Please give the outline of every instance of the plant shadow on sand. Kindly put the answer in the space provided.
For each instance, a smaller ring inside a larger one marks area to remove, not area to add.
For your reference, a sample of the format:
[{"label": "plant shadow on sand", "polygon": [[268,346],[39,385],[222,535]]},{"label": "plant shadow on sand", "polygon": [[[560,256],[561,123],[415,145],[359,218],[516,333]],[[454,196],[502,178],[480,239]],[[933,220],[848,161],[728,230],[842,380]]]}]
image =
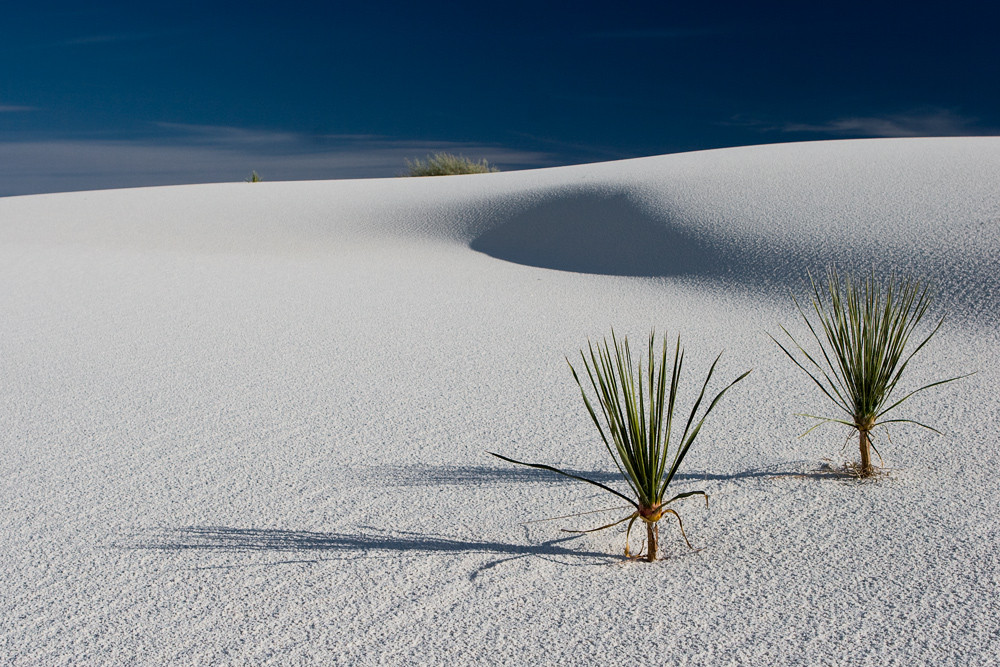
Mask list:
[{"label": "plant shadow on sand", "polygon": [[388,531],[366,526],[364,532],[350,533],[209,526],[201,527],[193,526],[153,533],[128,546],[129,548],[180,552],[191,551],[204,551],[234,554],[245,553],[291,553],[304,557],[267,564],[316,563],[326,560],[348,560],[377,557],[378,552],[389,552],[391,559],[402,553],[423,555],[438,554],[480,554],[499,557],[476,568],[469,576],[471,581],[483,572],[505,562],[528,557],[537,557],[567,565],[585,565],[604,564],[621,560],[608,553],[573,549],[566,544],[581,536],[564,536],[537,544],[516,544],[484,540],[469,540],[405,531]]},{"label": "plant shadow on sand", "polygon": [[[134,536],[130,543],[117,545],[128,549],[180,552],[214,552],[226,554],[270,553],[296,555],[295,559],[262,563],[268,565],[295,564],[312,564],[330,560],[349,560],[380,557],[395,558],[400,554],[428,555],[439,554],[482,554],[492,558],[469,573],[470,580],[501,564],[522,558],[533,557],[572,566],[604,565],[623,562],[619,554],[573,548],[572,542],[581,539],[580,535],[562,536],[534,544],[517,544],[497,541],[466,539],[408,531],[392,531],[366,526],[359,532],[327,532],[266,528],[245,528],[226,526],[190,526]],[[539,470],[477,466],[424,466],[397,468],[389,479],[389,484],[398,487],[460,484],[539,483],[576,484],[573,480]],[[842,470],[826,465],[810,468],[800,461],[722,474],[700,472],[678,473],[676,479],[683,481],[736,481],[758,479],[804,478],[818,480],[854,480]],[[604,482],[620,480],[618,472],[573,471]],[[202,566],[193,569],[226,569],[242,565]]]},{"label": "plant shadow on sand", "polygon": [[714,474],[698,472],[692,472],[685,476],[680,475],[676,477],[697,480],[734,481],[757,479],[764,480],[793,479],[806,479],[816,481],[852,481],[857,478],[849,472],[848,468],[840,468],[832,466],[825,462],[814,465],[804,461],[797,461],[770,465],[729,474]]},{"label": "plant shadow on sand", "polygon": [[[394,468],[389,472],[379,469],[371,473],[383,485],[393,487],[411,487],[457,485],[484,485],[510,483],[578,485],[577,481],[543,470],[516,467],[411,465]],[[819,480],[850,478],[849,473],[824,463],[811,465],[803,460],[767,466],[729,473],[711,473],[704,471],[692,470],[677,473],[673,479],[680,481],[736,481],[750,479],[805,478]],[[624,480],[618,471],[593,471],[562,467],[566,472],[611,485]]]}]

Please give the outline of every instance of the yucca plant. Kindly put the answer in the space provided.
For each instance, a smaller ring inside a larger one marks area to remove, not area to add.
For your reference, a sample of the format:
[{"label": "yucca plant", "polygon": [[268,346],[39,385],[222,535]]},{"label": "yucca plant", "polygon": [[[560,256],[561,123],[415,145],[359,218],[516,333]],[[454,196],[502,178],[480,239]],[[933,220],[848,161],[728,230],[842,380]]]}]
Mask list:
[{"label": "yucca plant", "polygon": [[625,556],[630,557],[628,542],[631,529],[636,520],[644,521],[647,533],[647,561],[656,561],[658,550],[658,521],[669,513],[677,518],[682,535],[690,548],[678,513],[667,505],[681,499],[696,495],[709,496],[703,491],[687,491],[664,500],[668,488],[709,414],[723,395],[751,371],[742,374],[717,394],[697,422],[696,416],[721,354],[714,360],[678,440],[671,438],[684,355],[678,335],[671,372],[668,376],[668,347],[665,334],[658,364],[656,358],[655,333],[650,333],[646,366],[634,366],[627,336],[620,344],[612,331],[612,345],[605,339],[603,345],[588,344],[589,356],[581,349],[581,355],[589,382],[596,395],[599,412],[594,407],[575,368],[570,364],[570,369],[580,389],[586,408],[598,430],[608,452],[629,488],[632,497],[599,482],[546,465],[519,461],[491,452],[493,456],[512,463],[550,471],[594,485],[627,501],[635,511],[619,520],[592,530],[567,532],[594,532],[627,522]]},{"label": "yucca plant", "polygon": [[245,182],[250,183],[258,183],[263,181],[260,175],[254,170],[250,174],[245,180]]},{"label": "yucca plant", "polygon": [[870,454],[873,428],[890,423],[911,423],[938,433],[937,429],[911,419],[887,418],[887,414],[918,392],[959,379],[963,376],[936,381],[909,392],[894,401],[900,379],[912,359],[939,330],[944,320],[943,316],[921,341],[907,351],[911,336],[927,313],[931,302],[931,291],[917,280],[892,274],[886,282],[877,280],[873,271],[864,279],[841,278],[835,267],[830,267],[823,287],[809,275],[812,292],[810,307],[804,308],[793,294],[793,300],[818,349],[810,353],[783,326],[779,326],[791,343],[788,347],[771,337],[794,363],[811,378],[842,416],[837,417],[802,415],[819,421],[802,435],[826,423],[843,424],[857,431],[861,460],[855,471],[859,477],[868,477],[875,473]]}]

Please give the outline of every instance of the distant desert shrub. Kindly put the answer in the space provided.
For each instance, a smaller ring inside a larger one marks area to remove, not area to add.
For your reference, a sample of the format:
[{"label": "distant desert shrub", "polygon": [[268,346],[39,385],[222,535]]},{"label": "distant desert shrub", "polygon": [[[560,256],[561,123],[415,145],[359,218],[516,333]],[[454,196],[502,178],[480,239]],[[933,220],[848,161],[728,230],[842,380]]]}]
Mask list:
[{"label": "distant desert shrub", "polygon": [[488,163],[485,159],[477,162],[461,155],[456,155],[442,152],[430,155],[424,160],[416,159],[412,161],[406,159],[407,169],[406,176],[432,176],[491,173],[500,171],[497,167]]},{"label": "distant desert shrub", "polygon": [[250,174],[245,180],[245,182],[250,183],[257,183],[263,181],[262,177],[254,170]]},{"label": "distant desert shrub", "polygon": [[[522,462],[490,452],[494,456],[508,462],[554,472],[594,485],[626,501],[634,511],[621,519],[592,530],[566,532],[594,532],[627,522],[625,556],[630,557],[628,541],[631,528],[637,519],[645,523],[647,535],[647,561],[657,560],[659,534],[657,522],[670,513],[678,519],[682,536],[687,541],[678,513],[666,505],[694,495],[708,496],[704,491],[686,491],[667,498],[667,490],[706,419],[723,395],[750,372],[743,373],[715,395],[699,419],[697,413],[706,396],[706,390],[719,358],[711,366],[678,439],[671,439],[684,355],[678,336],[672,364],[668,364],[668,344],[664,335],[661,352],[657,356],[654,333],[650,335],[644,367],[641,357],[637,366],[633,361],[627,337],[620,344],[613,332],[611,342],[589,346],[589,354],[581,350],[583,365],[590,386],[596,394],[596,410],[575,368],[569,364],[587,410],[600,435],[607,450],[628,486],[631,497],[601,483],[542,464]],[[677,414],[678,422],[684,415]]]},{"label": "distant desert shrub", "polygon": [[888,419],[887,414],[915,394],[929,388],[956,380],[963,376],[936,381],[909,392],[896,400],[896,388],[910,361],[941,328],[943,317],[917,345],[909,346],[910,337],[927,313],[931,299],[929,289],[912,278],[891,276],[885,281],[878,281],[873,272],[863,279],[841,278],[835,268],[829,268],[825,283],[818,284],[810,275],[811,301],[806,308],[793,296],[796,307],[808,330],[804,342],[812,341],[810,352],[782,326],[780,328],[791,344],[787,347],[772,336],[782,350],[801,370],[805,372],[834,405],[839,416],[831,417],[802,415],[819,421],[805,433],[825,423],[841,424],[859,432],[860,465],[852,468],[860,478],[876,474],[870,458],[873,428],[891,423],[911,423],[941,433],[930,426],[910,419]]}]

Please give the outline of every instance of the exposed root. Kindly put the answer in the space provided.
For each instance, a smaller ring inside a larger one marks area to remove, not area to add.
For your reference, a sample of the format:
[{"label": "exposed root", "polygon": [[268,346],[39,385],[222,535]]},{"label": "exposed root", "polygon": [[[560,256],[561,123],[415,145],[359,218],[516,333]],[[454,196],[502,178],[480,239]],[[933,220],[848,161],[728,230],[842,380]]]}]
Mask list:
[{"label": "exposed root", "polygon": [[[624,554],[626,558],[631,558],[629,546],[629,542],[630,534],[631,529],[636,520],[640,517],[640,513],[636,512],[629,518],[631,519],[628,524],[626,532],[626,537],[625,550]],[[641,549],[639,554],[637,554],[635,558],[641,558]]]},{"label": "exposed root", "polygon": [[868,482],[872,483],[891,478],[891,470],[887,468],[881,467],[871,466],[866,470],[857,462],[845,462],[841,469],[845,477],[849,477],[858,482]]},{"label": "exposed root", "polygon": [[682,536],[686,543],[689,548],[693,549],[693,548],[688,539],[684,530],[682,521],[678,513],[671,509],[665,509],[664,512],[668,512],[672,514],[677,518]]},{"label": "exposed root", "polygon": [[867,483],[876,483],[880,481],[892,479],[893,468],[870,466],[868,472],[864,471],[860,463],[855,461],[848,461],[841,464],[834,464],[830,459],[824,459],[824,463],[816,470],[802,476],[817,477],[826,477],[846,482]]},{"label": "exposed root", "polygon": [[[647,526],[647,533],[651,534],[650,528],[655,532],[659,520],[668,512],[677,518],[682,537],[689,548],[695,550],[686,535],[680,515],[675,510],[660,506],[654,509],[648,507],[644,514],[642,510],[634,512],[627,516],[596,528],[583,530],[568,529],[562,528],[562,532],[577,534],[583,534],[601,531],[621,524],[627,521],[626,535],[624,555],[626,559],[635,560],[643,558],[642,553],[644,548],[647,552],[646,560],[656,560],[656,551],[652,552],[652,558],[649,559],[651,546],[648,538],[638,553],[634,555],[630,548],[630,538],[631,530],[636,521],[641,519]],[[566,517],[585,515],[591,512],[584,512]]]}]

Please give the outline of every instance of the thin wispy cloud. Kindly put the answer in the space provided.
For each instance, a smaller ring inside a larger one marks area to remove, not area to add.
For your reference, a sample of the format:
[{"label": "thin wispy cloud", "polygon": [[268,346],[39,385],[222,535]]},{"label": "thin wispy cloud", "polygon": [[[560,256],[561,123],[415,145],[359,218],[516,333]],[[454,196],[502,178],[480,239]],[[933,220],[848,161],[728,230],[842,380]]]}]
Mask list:
[{"label": "thin wispy cloud", "polygon": [[628,29],[591,32],[587,36],[593,39],[620,40],[653,40],[694,38],[715,35],[725,34],[733,32],[732,28],[724,26],[701,26],[703,27],[671,28],[646,28]]},{"label": "thin wispy cloud", "polygon": [[268,181],[387,177],[398,176],[406,170],[406,160],[444,151],[487,160],[506,170],[554,165],[553,157],[547,153],[515,150],[495,145],[464,142],[405,140],[368,135],[314,135],[265,131],[234,127],[159,123],[160,136],[138,140],[85,140],[73,139],[0,142],[0,196],[129,187],[216,182],[240,182],[254,169]]},{"label": "thin wispy cloud", "polygon": [[171,138],[179,140],[186,144],[241,147],[256,145],[287,146],[304,141],[306,135],[290,132],[259,130],[237,127],[164,122],[153,124],[158,128],[166,131]]},{"label": "thin wispy cloud", "polygon": [[978,126],[976,118],[963,116],[949,110],[934,110],[878,116],[858,116],[841,118],[819,123],[787,123],[776,129],[786,133],[815,133],[839,136],[894,137],[964,136],[971,135],[996,134],[997,130]]},{"label": "thin wispy cloud", "polygon": [[468,142],[433,141],[414,139],[400,139],[388,136],[369,134],[312,134],[244,128],[239,127],[160,122],[154,125],[167,132],[169,143],[215,148],[239,152],[254,150],[266,155],[323,155],[367,153],[373,155],[384,155],[394,159],[396,155],[405,154],[410,157],[422,157],[429,152],[468,152],[498,162],[501,156],[515,159],[519,165],[532,165],[547,162],[548,155],[537,152],[515,151],[491,144]]},{"label": "thin wispy cloud", "polygon": [[549,145],[556,148],[569,149],[573,152],[585,155],[592,155],[604,159],[618,160],[637,156],[628,154],[621,150],[593,144],[560,140],[525,132],[510,130],[511,135],[525,138],[537,143]]},{"label": "thin wispy cloud", "polygon": [[100,34],[83,36],[63,41],[61,44],[67,46],[83,46],[142,41],[148,39],[152,36],[150,33],[118,33],[116,34]]},{"label": "thin wispy cloud", "polygon": [[4,105],[0,104],[0,113],[28,112],[38,110],[37,107],[18,105]]}]

